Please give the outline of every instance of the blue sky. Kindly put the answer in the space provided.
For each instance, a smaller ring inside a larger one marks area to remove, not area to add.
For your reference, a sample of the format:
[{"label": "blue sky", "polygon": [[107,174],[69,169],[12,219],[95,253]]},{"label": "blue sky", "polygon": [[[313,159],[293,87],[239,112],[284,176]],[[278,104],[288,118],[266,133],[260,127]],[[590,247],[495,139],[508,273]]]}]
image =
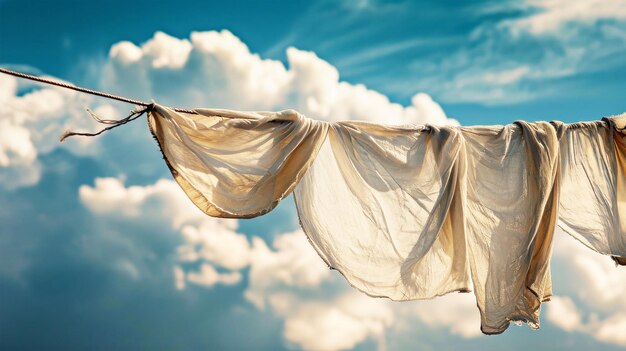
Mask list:
[{"label": "blue sky", "polygon": [[[198,214],[174,184],[144,123],[139,121],[101,137],[58,144],[58,136],[65,128],[94,129],[84,109],[87,105],[106,116],[122,116],[130,107],[0,76],[0,338],[1,349],[272,349],[465,349],[618,350],[626,346],[626,301],[606,291],[626,291],[626,273],[563,236],[557,240],[552,268],[556,299],[543,310],[541,330],[513,326],[501,336],[478,336],[474,302],[458,295],[432,301],[400,304],[368,300],[353,291],[337,273],[328,271],[301,234],[291,198],[267,215],[253,220],[212,220]],[[626,3],[622,1],[429,1],[211,2],[143,2],[22,1],[0,0],[0,64],[134,97],[179,106],[259,110],[295,108],[312,117],[330,120],[353,118],[385,122],[405,118],[414,123],[436,123],[452,118],[463,124],[504,124],[517,120],[592,120],[626,111],[625,87],[626,69]]]}]

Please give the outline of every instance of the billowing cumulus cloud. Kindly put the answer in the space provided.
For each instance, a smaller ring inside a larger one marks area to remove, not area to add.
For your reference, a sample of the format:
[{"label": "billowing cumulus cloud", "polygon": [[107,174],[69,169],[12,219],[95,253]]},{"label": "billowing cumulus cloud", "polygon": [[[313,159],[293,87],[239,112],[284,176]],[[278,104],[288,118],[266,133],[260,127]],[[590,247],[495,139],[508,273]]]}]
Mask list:
[{"label": "billowing cumulus cloud", "polygon": [[[442,108],[425,93],[415,94],[409,107],[392,102],[384,95],[360,85],[354,85],[341,81],[337,69],[311,52],[291,48],[287,50],[288,68],[279,61],[263,58],[251,52],[240,39],[227,30],[191,33],[190,39],[179,39],[158,31],[151,39],[139,46],[126,41],[115,44],[110,50],[108,60],[102,69],[100,88],[131,97],[137,97],[174,106],[228,108],[243,110],[275,110],[293,108],[310,117],[328,120],[356,119],[395,124],[456,124],[454,120],[448,119]],[[0,78],[0,134],[0,187],[13,188],[36,184],[40,177],[39,156],[62,146],[78,154],[92,153],[96,157],[98,139],[75,137],[62,144],[58,143],[59,135],[66,130],[92,130],[99,128],[84,111],[85,107],[96,103],[91,96],[64,89],[45,86],[23,94],[22,90],[35,85],[2,74]],[[140,132],[147,133],[145,125],[123,126],[127,138],[120,138],[119,142],[140,152],[152,151],[153,143],[147,147],[133,142],[133,136]],[[92,106],[96,113],[106,118],[118,118],[127,112],[102,103]]]},{"label": "billowing cumulus cloud", "polygon": [[623,293],[626,289],[626,271],[621,267],[617,267],[612,260],[589,249],[563,232],[558,232],[554,252],[555,258],[565,261],[567,270],[565,275],[576,278],[567,282],[567,295],[557,296],[548,305],[547,319],[559,327],[570,332],[576,331],[588,334],[601,341],[626,346],[626,302],[623,297]]},{"label": "billowing cumulus cloud", "polygon": [[189,39],[178,39],[159,32],[151,39],[140,46],[127,42],[118,43],[110,49],[110,61],[106,67],[103,83],[108,89],[136,95],[138,90],[160,102],[177,106],[230,108],[242,110],[272,110],[293,108],[310,117],[327,120],[355,119],[397,124],[456,123],[447,118],[440,106],[424,93],[415,95],[410,106],[393,103],[384,95],[359,84],[355,85],[341,81],[338,70],[314,53],[291,48],[287,49],[287,68],[279,61],[261,58],[258,54],[253,54],[243,42],[229,31],[194,32]]},{"label": "billowing cumulus cloud", "polygon": [[273,251],[261,238],[255,238],[250,269],[248,287],[245,293],[246,298],[261,309],[268,308],[286,321],[283,334],[286,341],[307,350],[334,350],[349,349],[368,339],[376,340],[383,345],[382,337],[386,328],[392,325],[393,311],[388,301],[373,299],[354,291],[350,291],[344,284],[338,284],[340,279],[336,273],[329,270],[315,252],[307,240],[301,229],[297,231],[280,235],[273,242]]},{"label": "billowing cumulus cloud", "polygon": [[572,299],[566,296],[564,297],[560,296],[556,296],[551,299],[547,312],[546,318],[554,324],[567,331],[575,331],[581,328],[582,323],[581,314]]},{"label": "billowing cumulus cloud", "polygon": [[[252,263],[249,275],[249,284],[245,294],[247,299],[260,308],[264,308],[269,303],[273,309],[282,311],[291,309],[289,302],[294,299],[285,297],[284,293],[285,289],[308,289],[316,287],[331,279],[331,272],[321,261],[318,255],[313,251],[302,230],[283,234],[273,241],[273,250],[260,238],[253,238]],[[274,298],[276,293],[281,298]]]},{"label": "billowing cumulus cloud", "polygon": [[356,292],[348,292],[328,301],[316,301],[300,302],[295,309],[290,311],[286,317],[284,335],[287,341],[297,345],[306,350],[338,350],[351,349],[368,338],[373,339],[378,342],[380,348],[384,348],[384,339],[385,329],[393,324],[393,316],[391,308],[386,304],[374,300]]},{"label": "billowing cumulus cloud", "polygon": [[[284,320],[283,336],[286,342],[307,350],[338,350],[349,349],[367,340],[373,341],[383,347],[385,343],[385,332],[390,328],[415,322],[434,328],[442,328],[464,337],[480,336],[480,320],[472,294],[457,294],[430,301],[394,303],[386,299],[373,299],[352,289],[337,272],[329,270],[311,246],[302,230],[278,234],[270,245],[262,238],[253,235],[250,241],[244,235],[237,232],[237,220],[210,218],[199,211],[172,180],[159,180],[155,184],[144,186],[126,186],[117,178],[96,179],[94,186],[86,185],[79,187],[80,201],[96,215],[127,218],[139,221],[150,221],[157,218],[179,232],[184,241],[177,249],[179,263],[174,267],[173,284],[181,291],[189,284],[211,288],[217,285],[232,285],[240,283],[247,271],[247,286],[244,292],[245,298],[258,309],[270,311]],[[190,263],[196,263],[196,268],[185,267]]]},{"label": "billowing cumulus cloud", "polygon": [[475,296],[471,293],[458,293],[456,294],[451,294],[427,301],[419,301],[410,306],[409,315],[415,315],[420,321],[429,326],[437,328],[444,328],[449,330],[453,333],[468,338],[477,337],[481,335],[480,326],[480,315],[476,305]]},{"label": "billowing cumulus cloud", "polygon": [[[184,242],[177,250],[180,264],[191,263],[201,263],[198,269],[187,272],[180,265],[175,268],[176,286],[183,286],[187,282],[211,287],[216,284],[232,285],[241,281],[241,274],[237,271],[249,265],[250,247],[247,237],[237,232],[237,221],[233,220],[212,218],[205,215],[194,206],[174,181],[162,179],[152,185],[125,187],[118,178],[103,178],[95,180],[95,186],[84,185],[79,188],[79,196],[82,203],[94,213],[99,215],[149,221],[160,220],[173,229],[179,230]],[[223,268],[225,272],[220,272],[216,268]]]},{"label": "billowing cumulus cloud", "polygon": [[[151,185],[145,186],[135,186],[125,187],[122,181],[116,178],[96,178],[94,187],[84,185],[79,188],[79,195],[82,202],[94,213],[105,215],[118,215],[130,218],[142,216],[150,216],[154,218],[167,218],[173,229],[179,229],[185,224],[194,224],[205,223],[206,217],[196,209],[194,205],[181,193],[177,184],[170,180],[162,179]],[[233,228],[230,221],[216,219],[215,221],[226,228]],[[159,206],[153,206],[156,202]]]},{"label": "billowing cumulus cloud", "polygon": [[[66,89],[47,87],[41,89],[32,84],[11,76],[0,75],[0,188],[11,189],[36,184],[41,176],[41,166],[39,160],[40,155],[49,153],[60,146],[58,141],[61,134],[70,127],[83,128],[93,127],[92,121],[88,118],[84,108],[90,101],[89,97]],[[95,153],[95,148],[93,139],[81,139],[62,144],[66,149],[77,154]],[[97,111],[109,110],[107,105],[96,107]]]}]

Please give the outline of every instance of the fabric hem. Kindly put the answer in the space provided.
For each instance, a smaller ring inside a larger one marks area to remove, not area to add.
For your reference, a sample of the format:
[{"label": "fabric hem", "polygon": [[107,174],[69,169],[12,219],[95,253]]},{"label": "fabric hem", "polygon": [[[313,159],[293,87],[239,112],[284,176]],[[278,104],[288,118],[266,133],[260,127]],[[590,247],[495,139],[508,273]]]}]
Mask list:
[{"label": "fabric hem", "polygon": [[331,265],[318,247],[311,239],[307,231],[302,224],[299,208],[297,203],[296,196],[294,196],[294,201],[298,215],[299,224],[309,243],[314,249],[317,254],[327,266],[330,269],[339,272],[347,283],[353,288],[366,295],[373,298],[384,298],[398,302],[406,301],[429,300],[456,292],[461,293],[469,293],[473,291],[468,286],[447,290],[444,292],[424,297],[410,298],[395,298],[385,295],[378,295],[367,292],[358,286],[354,284],[352,279],[348,278],[341,269],[336,268]]},{"label": "fabric hem", "polygon": [[[223,218],[238,218],[245,219],[254,218],[266,214],[272,210],[286,197],[291,193],[314,161],[313,157],[304,165],[296,175],[296,181],[288,188],[275,200],[262,210],[247,214],[241,214],[228,211],[219,207],[212,203],[199,191],[186,180],[170,162],[157,135],[150,120],[151,118],[155,119],[160,117],[154,115],[155,111],[151,111],[148,115],[148,127],[159,148],[159,150],[167,166],[175,180],[198,209],[204,213],[212,217]],[[313,152],[318,153],[323,141]],[[322,139],[325,140],[327,136],[327,128]],[[211,209],[214,209],[217,213],[212,213]],[[188,195],[190,192],[193,196]]]},{"label": "fabric hem", "polygon": [[[482,322],[480,328],[482,333],[486,335],[498,335],[503,333],[510,327],[511,323],[524,323],[528,325],[532,330],[536,330],[540,329],[540,320],[535,321],[525,317],[519,316],[515,316],[510,317],[507,317],[505,322],[498,327],[491,327],[487,328]],[[526,290],[530,291],[537,299],[539,303],[537,307],[530,312],[534,313],[540,309],[542,304],[551,301],[552,295],[548,295],[540,298],[533,289],[527,287]]]}]

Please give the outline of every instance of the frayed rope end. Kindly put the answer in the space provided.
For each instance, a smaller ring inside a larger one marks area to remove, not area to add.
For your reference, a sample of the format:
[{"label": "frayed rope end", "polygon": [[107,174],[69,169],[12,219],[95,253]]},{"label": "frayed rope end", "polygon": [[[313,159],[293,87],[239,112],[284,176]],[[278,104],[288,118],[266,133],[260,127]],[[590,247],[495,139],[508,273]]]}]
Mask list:
[{"label": "frayed rope end", "polygon": [[63,143],[67,137],[74,135],[73,134],[73,132],[69,130],[66,129],[60,136],[59,142]]},{"label": "frayed rope end", "polygon": [[62,142],[66,139],[71,136],[96,136],[101,134],[104,132],[125,124],[136,119],[140,117],[145,113],[148,113],[154,109],[155,105],[156,104],[152,103],[143,108],[139,109],[132,110],[130,114],[126,117],[119,120],[105,119],[101,118],[89,109],[86,110],[94,120],[99,123],[109,125],[108,127],[104,128],[99,131],[94,133],[76,132],[71,131],[67,129],[60,137],[60,142]]}]

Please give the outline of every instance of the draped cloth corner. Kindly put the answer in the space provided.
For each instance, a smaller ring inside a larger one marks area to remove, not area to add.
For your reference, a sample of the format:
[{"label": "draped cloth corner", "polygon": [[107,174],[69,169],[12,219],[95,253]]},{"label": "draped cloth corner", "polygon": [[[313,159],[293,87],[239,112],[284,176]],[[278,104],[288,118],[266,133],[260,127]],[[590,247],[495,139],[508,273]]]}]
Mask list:
[{"label": "draped cloth corner", "polygon": [[176,181],[199,208],[212,217],[251,218],[272,210],[282,199],[293,191],[300,223],[314,248],[326,264],[342,273],[352,286],[367,294],[398,300],[426,299],[456,291],[474,291],[481,316],[481,330],[487,334],[503,333],[511,321],[524,321],[538,329],[540,304],[551,297],[550,258],[554,231],[557,226],[597,252],[614,256],[615,263],[626,264],[626,138],[622,131],[626,123],[626,114],[594,122],[567,124],[556,122],[518,122],[504,126],[474,127],[439,126],[397,127],[361,122],[328,123],[309,119],[292,110],[277,112],[245,112],[199,108],[190,113],[179,112],[156,104],[149,112],[149,126]]}]

